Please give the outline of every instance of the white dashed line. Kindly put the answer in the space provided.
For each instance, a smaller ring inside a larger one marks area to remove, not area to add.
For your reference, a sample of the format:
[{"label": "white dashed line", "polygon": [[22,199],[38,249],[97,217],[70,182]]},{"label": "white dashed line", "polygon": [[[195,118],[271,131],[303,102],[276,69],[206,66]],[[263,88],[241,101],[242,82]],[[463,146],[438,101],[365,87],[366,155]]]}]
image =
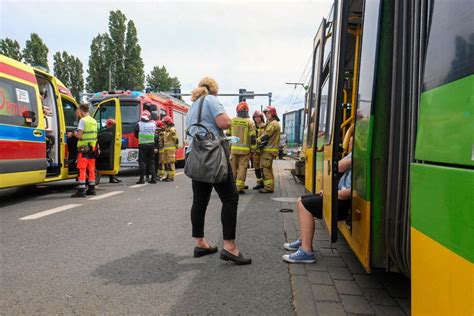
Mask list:
[{"label": "white dashed line", "polygon": [[148,185],[148,183],[144,183],[146,184],[139,184],[133,185],[129,188],[133,188],[131,189],[136,188],[142,187]]},{"label": "white dashed line", "polygon": [[109,197],[119,194],[123,193],[123,191],[113,191],[111,192],[89,198],[88,200],[100,200]]},{"label": "white dashed line", "polygon": [[58,207],[48,210],[37,213],[27,216],[20,218],[20,220],[28,220],[37,219],[46,216],[54,214],[60,212],[77,207],[83,205],[81,204],[70,204],[66,205]]}]

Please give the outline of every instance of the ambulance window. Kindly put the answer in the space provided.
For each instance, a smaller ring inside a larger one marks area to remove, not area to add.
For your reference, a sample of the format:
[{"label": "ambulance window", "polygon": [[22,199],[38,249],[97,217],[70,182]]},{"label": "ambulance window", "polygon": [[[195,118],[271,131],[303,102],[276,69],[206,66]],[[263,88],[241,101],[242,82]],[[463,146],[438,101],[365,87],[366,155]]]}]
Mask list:
[{"label": "ambulance window", "polygon": [[76,108],[75,104],[64,98],[62,98],[63,111],[65,120],[65,126],[69,128],[73,128],[77,127],[78,123],[77,117],[76,114]]},{"label": "ambulance window", "polygon": [[38,113],[37,96],[33,87],[4,78],[0,78],[0,124],[4,124],[31,127],[38,127]]}]

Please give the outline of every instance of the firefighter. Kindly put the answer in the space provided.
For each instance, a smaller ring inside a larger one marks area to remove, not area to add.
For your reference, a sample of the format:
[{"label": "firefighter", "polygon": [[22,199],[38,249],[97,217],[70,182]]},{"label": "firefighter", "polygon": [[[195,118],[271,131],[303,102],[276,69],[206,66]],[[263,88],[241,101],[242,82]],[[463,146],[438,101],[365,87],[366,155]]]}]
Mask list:
[{"label": "firefighter", "polygon": [[[96,152],[97,138],[97,122],[89,114],[89,105],[85,103],[79,105],[79,108],[76,115],[80,118],[77,129],[74,134],[78,140],[77,145],[78,150],[77,161],[77,167],[79,174],[78,182],[79,184],[77,192],[71,195],[71,197],[84,197],[87,195],[96,195],[95,188],[95,166],[97,151]],[[88,178],[88,187],[86,191],[86,178]]]},{"label": "firefighter", "polygon": [[[263,180],[263,171],[260,163],[261,159],[262,149],[261,148],[257,148],[252,158],[254,170],[255,172],[257,184],[253,189],[255,190],[264,189]],[[256,130],[256,136],[259,137],[262,135],[266,126],[265,121],[265,117],[262,111],[256,110],[253,115],[253,119],[255,124]]]},{"label": "firefighter", "polygon": [[162,140],[163,132],[165,127],[164,123],[160,120],[159,119],[156,123],[157,128],[155,134],[156,132],[156,139],[158,143],[158,148],[156,153],[155,154],[155,168],[157,173],[158,179],[159,180],[161,180],[164,175],[164,164],[162,163],[163,159],[163,148],[162,144],[163,144]]},{"label": "firefighter", "polygon": [[166,177],[163,181],[169,182],[174,181],[175,173],[176,149],[178,145],[178,139],[177,134],[172,118],[169,116],[165,116],[162,121],[165,125],[165,130],[163,134],[163,157],[165,168],[166,173]]},{"label": "firefighter", "polygon": [[254,123],[249,117],[249,105],[245,102],[241,102],[236,106],[237,117],[233,118],[231,122],[231,135],[239,138],[239,141],[231,145],[231,153],[232,169],[236,183],[237,190],[239,194],[244,194],[245,183],[248,165],[251,154],[256,151],[256,133]]},{"label": "firefighter", "polygon": [[160,160],[159,166],[159,170],[158,174],[160,182],[165,180],[165,174],[164,153],[164,139],[165,125],[162,121],[158,121],[160,122],[159,133],[158,132],[159,138],[159,147],[158,145],[159,151],[159,162]]},{"label": "firefighter", "polygon": [[272,167],[273,159],[278,155],[281,131],[279,122],[280,120],[277,115],[276,108],[269,105],[263,111],[267,120],[267,124],[264,131],[261,136],[257,139],[257,143],[262,150],[261,162],[261,166],[263,170],[264,184],[264,188],[259,190],[260,193],[274,193],[274,177]]},{"label": "firefighter", "polygon": [[154,167],[154,159],[155,149],[157,149],[157,144],[155,138],[156,124],[150,120],[150,113],[147,109],[142,112],[141,120],[136,124],[134,131],[135,137],[139,138],[139,163],[140,177],[137,184],[144,184],[145,182],[144,178],[147,172],[151,175],[151,179],[148,183],[156,183],[156,175]]}]

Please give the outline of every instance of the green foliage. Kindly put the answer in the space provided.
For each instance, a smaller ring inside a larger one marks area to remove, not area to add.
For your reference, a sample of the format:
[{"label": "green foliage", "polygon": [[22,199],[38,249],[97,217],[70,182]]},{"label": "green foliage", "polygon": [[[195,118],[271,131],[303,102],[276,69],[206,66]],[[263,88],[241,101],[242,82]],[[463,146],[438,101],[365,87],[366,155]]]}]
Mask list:
[{"label": "green foliage", "polygon": [[45,43],[44,43],[37,33],[32,33],[30,39],[26,41],[26,45],[23,51],[23,57],[25,62],[30,64],[34,66],[41,66],[45,68],[49,71],[48,61],[47,58],[49,50]]},{"label": "green foliage", "polygon": [[125,65],[124,73],[125,75],[124,85],[124,89],[133,90],[144,90],[144,65],[143,61],[141,57],[141,48],[138,42],[137,31],[133,21],[130,19],[127,25],[127,30],[125,48],[125,59],[124,57]]},{"label": "green foliage", "polygon": [[54,75],[68,87],[75,98],[79,100],[80,96],[80,92],[82,92],[84,87],[83,71],[83,67],[82,63],[78,58],[68,54],[65,50],[61,54],[60,52],[56,52],[53,57],[54,61]]},{"label": "green foliage", "polygon": [[111,58],[111,40],[108,34],[104,33],[105,34],[99,34],[93,39],[90,47],[91,49],[91,54],[89,57],[88,67],[89,67],[86,87],[87,91],[92,92],[108,90],[108,77],[109,67]]},{"label": "green foliage", "polygon": [[119,10],[111,11],[109,17],[109,35],[111,39],[111,49],[110,53],[112,57],[110,61],[111,65],[110,65],[112,73],[112,81],[113,87],[120,89],[124,88],[126,80],[124,68],[125,60],[124,62],[125,52],[125,43],[126,23],[127,17]]},{"label": "green foliage", "polygon": [[6,38],[0,40],[0,53],[6,56],[16,60],[18,61],[22,61],[22,55],[18,41],[12,39]]},{"label": "green foliage", "polygon": [[147,86],[151,88],[154,91],[170,91],[174,88],[180,88],[181,86],[179,80],[175,77],[171,77],[164,66],[160,67],[159,66],[155,66],[150,73],[146,76]]}]

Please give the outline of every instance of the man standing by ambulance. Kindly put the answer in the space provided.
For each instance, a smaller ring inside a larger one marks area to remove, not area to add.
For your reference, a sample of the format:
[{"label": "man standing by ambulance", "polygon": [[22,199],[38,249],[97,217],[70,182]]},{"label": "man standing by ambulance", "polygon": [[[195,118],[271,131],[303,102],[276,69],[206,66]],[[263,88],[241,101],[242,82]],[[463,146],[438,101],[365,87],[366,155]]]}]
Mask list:
[{"label": "man standing by ambulance", "polygon": [[145,184],[145,176],[147,173],[151,175],[151,179],[148,183],[156,183],[155,160],[154,162],[155,149],[158,149],[157,142],[155,141],[155,137],[156,123],[150,120],[151,113],[147,110],[144,110],[142,113],[141,120],[136,124],[134,132],[135,136],[139,141],[139,157],[138,161],[139,163],[139,167],[140,177],[137,184]]},{"label": "man standing by ambulance", "polygon": [[[85,103],[79,105],[79,108],[77,114],[80,119],[78,123],[78,127],[74,134],[78,140],[77,145],[78,150],[77,163],[77,168],[79,172],[78,184],[79,184],[77,192],[70,196],[76,198],[81,197],[86,197],[86,195],[96,195],[95,186],[95,166],[97,150],[96,146],[97,144],[97,122],[89,114],[89,105]],[[88,177],[88,187],[86,191],[86,180]]]},{"label": "man standing by ambulance", "polygon": [[166,125],[165,130],[163,134],[163,142],[164,146],[163,151],[164,149],[163,157],[165,168],[166,174],[167,172],[166,178],[162,181],[170,182],[174,181],[175,173],[176,151],[178,144],[178,139],[176,129],[174,126],[174,122],[170,116],[165,116],[162,121]]},{"label": "man standing by ambulance", "polygon": [[256,146],[256,133],[254,123],[249,117],[249,105],[245,102],[241,102],[236,106],[237,117],[233,118],[231,122],[231,135],[239,138],[239,141],[231,145],[232,164],[231,164],[233,173],[236,180],[236,186],[239,194],[244,194],[245,183],[248,165],[251,154],[255,152]]},{"label": "man standing by ambulance", "polygon": [[264,188],[259,190],[260,193],[274,193],[274,178],[272,166],[273,159],[278,156],[280,139],[281,130],[279,122],[280,120],[277,115],[276,108],[269,105],[263,111],[267,119],[267,125],[262,135],[257,140],[257,145],[262,148],[261,165],[263,170],[264,180],[263,179]]}]

